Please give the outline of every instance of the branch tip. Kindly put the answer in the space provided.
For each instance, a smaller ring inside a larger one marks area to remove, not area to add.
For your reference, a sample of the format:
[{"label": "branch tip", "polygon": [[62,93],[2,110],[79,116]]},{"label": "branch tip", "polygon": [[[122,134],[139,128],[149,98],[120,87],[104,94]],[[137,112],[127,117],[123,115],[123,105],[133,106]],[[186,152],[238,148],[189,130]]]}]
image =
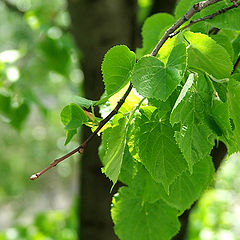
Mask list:
[{"label": "branch tip", "polygon": [[30,180],[34,180],[38,178],[39,177],[39,173],[35,173],[37,174],[33,174],[30,178]]}]

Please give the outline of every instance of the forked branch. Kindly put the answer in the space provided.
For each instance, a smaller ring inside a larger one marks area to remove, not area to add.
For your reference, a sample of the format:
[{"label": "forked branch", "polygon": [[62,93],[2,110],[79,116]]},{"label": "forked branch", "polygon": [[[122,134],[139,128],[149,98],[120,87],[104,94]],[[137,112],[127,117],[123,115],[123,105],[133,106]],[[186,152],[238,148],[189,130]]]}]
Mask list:
[{"label": "forked branch", "polygon": [[[32,175],[30,178],[32,180],[39,178],[39,177],[50,169],[54,167],[59,163],[63,161],[78,152],[82,154],[87,145],[97,134],[103,127],[114,115],[118,113],[119,110],[127,98],[133,87],[131,82],[127,90],[114,109],[110,112],[108,116],[99,123],[99,125],[95,131],[79,146],[70,152],[54,161],[46,168],[42,170],[42,171]],[[223,0],[206,0],[198,3],[194,4],[192,8],[181,18],[167,30],[159,42],[155,47],[150,55],[152,56],[156,56],[163,45],[170,36],[170,34],[174,33],[180,26],[186,22],[195,14],[205,8]],[[238,61],[237,66],[239,63]]]},{"label": "forked branch", "polygon": [[189,24],[188,24],[177,31],[173,33],[172,33],[168,36],[171,38],[175,36],[182,31],[187,28],[199,22],[214,18],[215,17],[228,11],[232,9],[236,8],[240,6],[240,3],[233,2],[235,3],[233,5],[226,8],[221,9],[218,11],[214,13],[207,16],[206,16],[193,20],[190,21]]}]

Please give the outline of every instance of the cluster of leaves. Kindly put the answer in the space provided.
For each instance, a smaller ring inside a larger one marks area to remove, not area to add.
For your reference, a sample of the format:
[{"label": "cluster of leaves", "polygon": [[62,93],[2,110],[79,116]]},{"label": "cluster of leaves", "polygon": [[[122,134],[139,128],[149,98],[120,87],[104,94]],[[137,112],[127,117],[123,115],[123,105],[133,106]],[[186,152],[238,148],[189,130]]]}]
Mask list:
[{"label": "cluster of leaves", "polygon": [[[232,75],[233,65],[239,56],[240,34],[239,36],[240,25],[236,23],[240,15],[240,9],[234,9],[209,21],[201,22],[182,32],[165,43],[156,57],[148,55],[165,32],[179,17],[183,16],[192,5],[199,1],[187,0],[182,0],[175,9],[175,16],[162,13],[154,15],[146,20],[142,30],[143,42],[143,48],[137,50],[136,55],[125,46],[116,46],[109,50],[104,59],[102,66],[103,80],[105,84],[105,92],[102,101],[96,103],[85,99],[78,99],[79,104],[86,107],[96,104],[103,104],[107,99],[112,107],[117,104],[114,96],[131,81],[138,94],[127,99],[123,106],[103,131],[102,142],[99,153],[104,166],[102,170],[114,185],[118,179],[127,186],[120,189],[113,199],[112,211],[112,217],[115,224],[115,231],[121,240],[150,239],[169,239],[179,231],[180,226],[178,217],[196,201],[211,182],[214,173],[214,169],[210,154],[216,140],[221,140],[227,145],[229,154],[239,151],[240,132],[239,113],[240,84],[238,71]],[[92,120],[84,115],[83,110],[73,103],[62,111],[62,118],[67,130],[73,131],[83,123],[89,125]],[[222,1],[195,15],[195,19],[231,5],[229,1]],[[212,26],[222,28],[217,35],[207,35]]]}]

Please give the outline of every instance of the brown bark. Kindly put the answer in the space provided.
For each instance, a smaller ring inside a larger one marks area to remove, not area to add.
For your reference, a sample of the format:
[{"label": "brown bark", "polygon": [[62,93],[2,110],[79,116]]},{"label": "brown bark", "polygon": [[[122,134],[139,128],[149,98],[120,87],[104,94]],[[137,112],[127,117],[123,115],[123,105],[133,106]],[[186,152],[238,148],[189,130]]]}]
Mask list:
[{"label": "brown bark", "polygon": [[[99,99],[103,91],[103,84],[100,70],[103,57],[108,49],[115,45],[124,44],[135,50],[135,38],[136,0],[68,0],[70,14],[72,22],[72,31],[77,45],[83,54],[82,68],[85,76],[84,89],[86,98],[95,99]],[[113,231],[113,224],[110,215],[111,196],[110,191],[111,184],[101,172],[101,164],[98,155],[98,147],[100,142],[100,138],[95,138],[87,147],[82,159],[80,182],[81,186],[80,193],[80,240],[112,240],[117,239]],[[83,135],[84,140],[89,135],[89,131],[85,129]]]}]

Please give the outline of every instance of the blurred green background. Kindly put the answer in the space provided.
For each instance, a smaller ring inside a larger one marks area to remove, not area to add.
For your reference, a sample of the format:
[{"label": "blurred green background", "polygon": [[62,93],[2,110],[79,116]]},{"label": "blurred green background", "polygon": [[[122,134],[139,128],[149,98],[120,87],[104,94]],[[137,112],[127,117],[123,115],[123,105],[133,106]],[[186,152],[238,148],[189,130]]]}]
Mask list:
[{"label": "blurred green background", "polygon": [[[78,206],[79,200],[78,193],[79,187],[78,156],[73,157],[57,166],[56,170],[50,172],[39,181],[32,182],[28,179],[32,174],[48,165],[50,161],[70,150],[78,144],[79,140],[77,136],[69,145],[64,146],[65,132],[60,120],[59,114],[64,106],[70,103],[73,96],[82,95],[83,73],[80,68],[81,52],[75,45],[69,30],[71,24],[65,0],[43,0],[39,1],[23,0],[2,0],[0,6],[0,137],[0,240],[23,239],[45,240],[57,239],[64,240],[77,239],[78,225]],[[240,240],[240,155],[235,155],[225,162],[219,170],[211,187],[204,195],[195,208],[190,217],[189,232],[188,240]],[[138,22],[140,26],[150,11],[152,0],[139,0]]]},{"label": "blurred green background", "polygon": [[24,0],[20,1],[0,1],[0,131],[1,135],[0,142],[0,232],[0,239],[77,239],[76,197],[78,190],[78,184],[77,157],[74,157],[60,165],[45,178],[40,181],[30,182],[29,176],[47,166],[51,161],[61,154],[70,150],[78,144],[78,137],[67,146],[64,146],[65,132],[60,120],[59,115],[63,107],[71,101],[72,96],[81,93],[81,84],[83,79],[82,72],[79,68],[79,60],[80,54],[75,46],[68,30],[70,23],[65,1],[61,0],[44,1],[33,1]]}]

